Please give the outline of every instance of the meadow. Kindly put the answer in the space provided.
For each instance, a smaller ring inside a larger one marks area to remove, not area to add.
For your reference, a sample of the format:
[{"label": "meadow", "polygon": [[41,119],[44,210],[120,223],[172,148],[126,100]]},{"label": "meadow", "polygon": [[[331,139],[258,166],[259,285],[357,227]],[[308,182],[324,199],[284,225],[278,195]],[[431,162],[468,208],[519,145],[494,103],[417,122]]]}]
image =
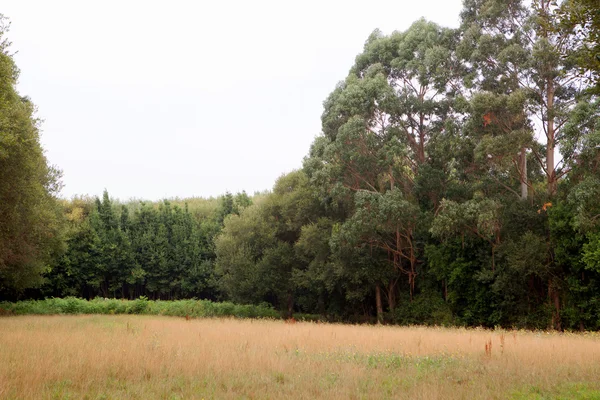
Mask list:
[{"label": "meadow", "polygon": [[191,319],[161,316],[135,315],[58,315],[54,316],[13,316],[0,318],[0,399],[231,399],[320,398],[336,399],[399,398],[424,399],[493,399],[600,398],[600,337],[595,334],[584,334],[468,329],[327,324],[310,322],[287,323],[282,320],[218,318]]}]

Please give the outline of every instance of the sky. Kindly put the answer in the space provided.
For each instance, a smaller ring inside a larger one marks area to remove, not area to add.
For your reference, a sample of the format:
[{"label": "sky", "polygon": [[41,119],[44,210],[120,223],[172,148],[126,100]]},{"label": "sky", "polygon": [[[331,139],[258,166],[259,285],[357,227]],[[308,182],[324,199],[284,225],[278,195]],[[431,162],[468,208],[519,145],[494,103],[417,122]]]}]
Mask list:
[{"label": "sky", "polygon": [[63,197],[70,198],[75,195],[100,195],[105,188],[114,198],[157,200],[163,198],[206,197],[244,190],[250,194],[272,188],[277,177],[300,167],[315,137],[320,134],[322,103],[338,82],[344,79],[370,33],[377,28],[386,33],[406,29],[421,16],[445,26],[458,27],[461,0],[307,0],[294,2],[277,0],[185,1],[115,0],[93,1],[2,0],[0,12],[12,21],[8,36],[21,74],[17,90],[33,100],[43,121],[41,140],[49,162],[63,170]]}]

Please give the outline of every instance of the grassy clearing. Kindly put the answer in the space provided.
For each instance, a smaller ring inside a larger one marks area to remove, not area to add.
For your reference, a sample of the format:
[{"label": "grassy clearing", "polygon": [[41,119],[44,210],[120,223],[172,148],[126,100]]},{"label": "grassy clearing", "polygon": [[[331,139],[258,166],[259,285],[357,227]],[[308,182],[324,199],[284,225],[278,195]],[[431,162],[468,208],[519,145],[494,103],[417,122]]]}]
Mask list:
[{"label": "grassy clearing", "polygon": [[118,399],[299,398],[358,399],[362,398],[493,399],[600,398],[600,337],[595,334],[565,334],[413,327],[409,328],[306,323],[287,324],[281,321],[221,319],[193,319],[129,315],[93,315],[89,316],[19,316],[0,319],[0,399]]}]

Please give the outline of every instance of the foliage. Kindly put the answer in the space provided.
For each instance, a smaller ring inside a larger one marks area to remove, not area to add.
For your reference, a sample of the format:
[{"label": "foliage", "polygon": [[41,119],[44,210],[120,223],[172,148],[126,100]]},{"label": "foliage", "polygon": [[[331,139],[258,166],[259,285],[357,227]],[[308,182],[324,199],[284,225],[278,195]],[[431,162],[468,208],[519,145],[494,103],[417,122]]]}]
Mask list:
[{"label": "foliage", "polygon": [[37,286],[42,282],[41,275],[53,258],[60,254],[63,248],[61,211],[56,198],[61,186],[59,170],[48,164],[40,143],[40,122],[35,115],[36,109],[30,99],[17,93],[16,87],[19,71],[9,50],[10,44],[6,36],[9,26],[6,18],[0,13],[0,295],[21,295],[26,288]]},{"label": "foliage", "polygon": [[[68,225],[66,235],[67,251],[59,257],[45,274],[46,282],[38,293],[43,296],[77,296],[91,298],[95,296],[129,298],[144,296],[154,299],[174,299],[196,297],[215,299],[220,297],[214,266],[215,256],[213,238],[220,231],[223,209],[227,208],[229,196],[222,197],[208,215],[199,216],[194,214],[184,202],[182,207],[167,200],[156,203],[136,202],[125,204],[116,204],[105,191],[102,199],[76,198],[63,204]],[[233,212],[244,209],[251,200],[245,193],[236,195],[237,207]]]},{"label": "foliage", "polygon": [[[11,314],[18,315],[91,314],[137,314],[173,316],[194,318],[207,317],[269,318],[281,318],[280,314],[272,308],[265,305],[241,305],[228,302],[212,302],[208,300],[196,300],[192,299],[171,301],[151,300],[143,296],[135,300],[109,299],[99,297],[91,300],[87,300],[74,297],[58,298],[50,298],[42,300],[25,300],[12,303],[8,302],[0,302],[0,308]],[[306,319],[315,318],[307,314]]]},{"label": "foliage", "polygon": [[[375,29],[348,72],[323,103],[322,134],[315,138],[301,169],[280,176],[271,191],[249,196],[244,192],[217,197],[120,203],[105,192],[101,198],[76,198],[55,204],[58,175],[44,160],[32,104],[13,90],[18,72],[2,40],[0,95],[0,219],[6,228],[0,230],[0,295],[7,298],[58,296],[67,300],[49,300],[59,312],[78,312],[88,307],[69,296],[137,299],[123,307],[117,300],[106,300],[114,312],[161,313],[162,299],[177,300],[165,312],[196,313],[193,305],[178,300],[192,297],[230,301],[214,312],[264,303],[282,315],[318,315],[329,320],[560,329],[600,329],[600,103],[598,88],[598,14],[594,0],[535,1],[509,0],[465,0],[459,29],[448,29],[421,18],[405,30],[386,35]],[[45,280],[40,288],[23,290]]]}]

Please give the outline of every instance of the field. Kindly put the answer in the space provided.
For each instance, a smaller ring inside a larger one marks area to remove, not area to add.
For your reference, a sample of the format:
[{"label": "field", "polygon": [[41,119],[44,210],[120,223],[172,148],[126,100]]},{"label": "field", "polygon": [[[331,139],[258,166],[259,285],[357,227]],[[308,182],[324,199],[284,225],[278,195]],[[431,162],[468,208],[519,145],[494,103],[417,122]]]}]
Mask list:
[{"label": "field", "polygon": [[90,316],[17,316],[0,318],[0,399],[123,399],[296,398],[359,399],[363,398],[460,399],[491,399],[600,398],[600,337],[594,334],[568,334],[413,327],[361,326],[300,322],[291,324],[273,320],[201,319],[131,315],[94,315]]}]

